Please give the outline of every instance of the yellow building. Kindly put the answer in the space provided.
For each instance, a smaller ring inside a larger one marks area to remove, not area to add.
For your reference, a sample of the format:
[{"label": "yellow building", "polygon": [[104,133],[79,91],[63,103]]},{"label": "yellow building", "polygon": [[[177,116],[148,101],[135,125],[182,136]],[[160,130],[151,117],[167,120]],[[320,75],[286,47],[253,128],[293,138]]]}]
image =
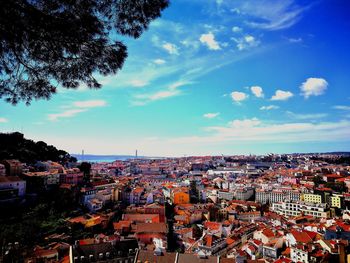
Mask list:
[{"label": "yellow building", "polygon": [[342,203],[342,199],[341,196],[337,195],[334,195],[330,197],[331,205],[331,207],[334,207],[341,208]]},{"label": "yellow building", "polygon": [[322,203],[322,199],[321,195],[313,194],[303,194],[303,201],[309,203]]}]

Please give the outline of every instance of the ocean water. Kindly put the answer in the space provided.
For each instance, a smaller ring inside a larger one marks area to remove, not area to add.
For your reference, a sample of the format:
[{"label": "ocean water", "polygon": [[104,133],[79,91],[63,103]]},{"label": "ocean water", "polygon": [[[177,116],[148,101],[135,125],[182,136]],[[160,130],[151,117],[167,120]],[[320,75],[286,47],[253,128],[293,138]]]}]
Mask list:
[{"label": "ocean water", "polygon": [[[117,160],[124,161],[126,160],[135,158],[135,156],[121,155],[109,155],[105,156],[99,155],[86,155],[82,156],[81,154],[70,154],[73,156],[77,158],[78,160],[78,162],[83,162],[81,161],[98,163],[105,162],[112,162]],[[137,158],[141,158],[143,157],[139,157]]]}]

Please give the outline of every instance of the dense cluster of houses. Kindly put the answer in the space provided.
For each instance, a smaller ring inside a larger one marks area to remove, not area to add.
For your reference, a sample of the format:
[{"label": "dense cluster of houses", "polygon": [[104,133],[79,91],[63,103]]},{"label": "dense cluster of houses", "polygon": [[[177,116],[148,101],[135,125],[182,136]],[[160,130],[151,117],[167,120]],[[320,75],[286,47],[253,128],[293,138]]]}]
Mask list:
[{"label": "dense cluster of houses", "polygon": [[[87,230],[91,235],[87,238],[70,242],[66,234],[59,233],[48,237],[47,246],[36,246],[28,262],[96,262],[263,262],[347,262],[350,258],[350,205],[350,166],[330,164],[311,155],[274,155],[269,156],[193,157],[154,159],[133,159],[108,163],[92,163],[88,184],[85,173],[74,166],[66,167],[54,162],[38,162],[33,168],[14,160],[3,160],[0,165],[0,203],[23,201],[28,193],[48,191],[53,187],[64,188],[76,192],[83,213],[65,219],[67,224]],[[15,250],[13,243],[8,249]],[[332,155],[327,158],[337,158]]]}]

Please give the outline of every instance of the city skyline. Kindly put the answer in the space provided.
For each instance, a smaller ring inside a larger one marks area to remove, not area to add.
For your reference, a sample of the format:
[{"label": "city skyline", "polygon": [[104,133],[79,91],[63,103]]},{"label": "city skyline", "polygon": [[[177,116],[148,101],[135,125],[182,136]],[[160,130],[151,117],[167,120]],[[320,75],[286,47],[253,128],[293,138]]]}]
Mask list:
[{"label": "city skyline", "polygon": [[308,152],[347,151],[350,145],[350,93],[346,90],[350,79],[350,55],[347,51],[350,44],[350,24],[346,1],[319,1],[311,4],[304,1],[280,0],[267,5],[265,1],[237,1],[233,4],[226,1],[189,1],[180,0],[172,2],[159,19],[152,22],[150,28],[137,40],[122,38],[129,48],[129,55],[122,70],[118,74],[105,77],[97,76],[103,85],[101,90],[89,90],[83,86],[76,90],[59,89],[57,94],[47,101],[33,101],[29,107],[20,102],[16,107],[3,102],[0,111],[0,128],[2,132],[21,131],[30,139],[41,140],[72,153],[80,153],[83,148],[86,154],[133,154],[137,148],[140,155],[151,156],[214,155]]}]

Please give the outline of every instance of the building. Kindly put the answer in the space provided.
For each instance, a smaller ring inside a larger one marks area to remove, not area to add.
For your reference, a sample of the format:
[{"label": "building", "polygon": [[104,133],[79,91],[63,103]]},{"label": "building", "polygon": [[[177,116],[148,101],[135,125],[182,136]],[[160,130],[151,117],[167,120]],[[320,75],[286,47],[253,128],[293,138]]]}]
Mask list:
[{"label": "building", "polygon": [[343,207],[343,196],[341,195],[333,195],[331,196],[330,197],[330,206],[333,207],[339,208],[339,209]]},{"label": "building", "polygon": [[0,163],[0,176],[5,176],[6,174],[6,170],[5,165],[4,165]]},{"label": "building", "polygon": [[9,176],[18,176],[22,174],[22,163],[20,161],[16,160],[4,160],[0,162],[5,166],[6,171],[6,175]]},{"label": "building", "polygon": [[285,202],[273,203],[272,206],[272,211],[273,211],[281,215],[288,217],[303,215],[310,215],[317,218],[329,218],[330,216],[330,210],[328,205],[326,204],[321,203],[321,204],[316,203],[294,202],[287,201]]},{"label": "building", "polygon": [[292,262],[301,262],[305,263],[309,262],[308,252],[300,248],[295,247],[291,247],[290,252],[290,256],[292,260]]},{"label": "building", "polygon": [[302,197],[304,202],[311,203],[322,203],[322,196],[317,194],[303,194]]},{"label": "building", "polygon": [[47,190],[51,188],[60,184],[60,174],[56,172],[53,173],[49,172],[25,172],[27,173],[23,173],[23,175],[28,184],[28,188],[29,190],[34,192],[38,191]]},{"label": "building", "polygon": [[60,177],[61,184],[62,183],[74,185],[78,185],[82,183],[83,183],[84,177],[84,176],[83,172],[77,171],[74,169],[69,169],[71,170],[66,170],[66,172],[61,174]]},{"label": "building", "polygon": [[190,203],[190,197],[189,193],[181,189],[173,189],[171,193],[171,197],[172,201],[175,205],[180,204],[186,204]]},{"label": "building", "polygon": [[123,240],[119,240],[114,244],[110,242],[97,243],[82,245],[78,243],[70,247],[69,256],[69,263],[97,262],[114,262],[133,263],[138,249],[138,242],[134,239],[127,239]]},{"label": "building", "polygon": [[290,189],[274,190],[267,190],[257,189],[256,192],[255,197],[255,201],[263,204],[280,202],[288,200],[289,201],[297,201],[301,200],[301,195],[302,195],[299,191]]},{"label": "building", "polygon": [[26,193],[26,181],[25,181],[21,179],[17,176],[1,176],[0,179],[0,200],[10,200],[24,197]]},{"label": "building", "polygon": [[251,198],[254,194],[254,188],[250,187],[246,187],[238,189],[235,192],[235,198],[238,200],[247,200]]}]

